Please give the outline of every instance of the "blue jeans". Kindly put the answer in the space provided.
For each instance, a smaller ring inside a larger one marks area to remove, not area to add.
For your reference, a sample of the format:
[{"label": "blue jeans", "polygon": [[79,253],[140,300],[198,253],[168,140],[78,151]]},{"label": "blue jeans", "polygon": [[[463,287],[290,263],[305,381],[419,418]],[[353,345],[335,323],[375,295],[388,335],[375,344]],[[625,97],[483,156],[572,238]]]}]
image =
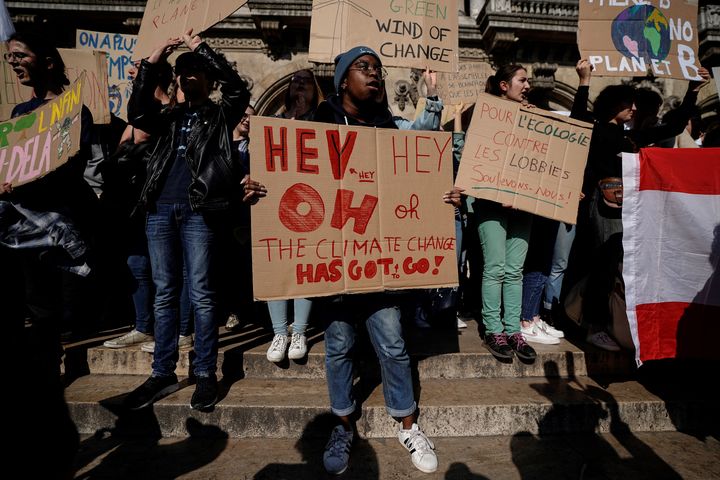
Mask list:
[{"label": "blue jeans", "polygon": [[307,327],[309,317],[312,306],[312,301],[307,299],[296,299],[292,300],[280,300],[267,302],[273,328],[274,335],[287,335],[288,331],[287,316],[288,304],[293,301],[294,318],[293,329],[293,333],[297,333],[304,334]]},{"label": "blue jeans", "polygon": [[[400,309],[395,306],[374,311],[365,321],[370,340],[379,359],[386,409],[391,416],[401,418],[412,414],[416,411],[409,357],[402,334]],[[332,413],[339,416],[347,416],[355,411],[356,405],[352,392],[353,382],[353,351],[356,335],[356,326],[351,319],[352,313],[346,307],[340,317],[336,315],[325,331],[326,373]]]},{"label": "blue jeans", "polygon": [[[126,262],[134,280],[134,287],[132,293],[132,298],[135,311],[135,329],[143,333],[152,335],[154,330],[154,318],[153,311],[154,289],[152,278],[150,259],[147,250],[147,241],[143,232],[142,236],[145,243],[145,253],[135,252],[128,255]],[[180,335],[186,336],[192,334],[192,329],[190,320],[191,314],[191,307],[188,292],[187,274],[184,270],[183,275],[184,279],[180,302]]]},{"label": "blue jeans", "polygon": [[193,372],[198,377],[208,376],[217,370],[218,345],[218,322],[219,318],[218,295],[214,283],[214,260],[213,253],[219,237],[202,214],[193,212],[188,204],[158,204],[156,212],[148,214],[146,230],[154,284],[156,289],[154,306],[155,322],[155,349],[152,367],[153,376],[168,376],[174,373],[178,356],[178,339],[180,324],[180,303],[183,281],[183,263],[187,271],[189,297],[194,315],[195,325]]},{"label": "blue jeans", "polygon": [[148,255],[133,253],[128,255],[126,262],[134,280],[134,284],[132,292],[132,298],[135,311],[135,329],[146,334],[153,334],[153,299],[154,295],[151,274],[150,260]]},{"label": "blue jeans", "polygon": [[545,285],[545,292],[543,302],[545,309],[551,310],[554,303],[559,303],[562,291],[562,287],[564,276],[568,266],[568,261],[576,233],[576,226],[567,224],[560,222],[553,252],[553,257],[550,272]]},{"label": "blue jeans", "polygon": [[522,288],[522,307],[521,320],[532,321],[534,317],[539,315],[541,299],[547,276],[542,272],[536,270],[531,272],[527,272],[523,275]]}]

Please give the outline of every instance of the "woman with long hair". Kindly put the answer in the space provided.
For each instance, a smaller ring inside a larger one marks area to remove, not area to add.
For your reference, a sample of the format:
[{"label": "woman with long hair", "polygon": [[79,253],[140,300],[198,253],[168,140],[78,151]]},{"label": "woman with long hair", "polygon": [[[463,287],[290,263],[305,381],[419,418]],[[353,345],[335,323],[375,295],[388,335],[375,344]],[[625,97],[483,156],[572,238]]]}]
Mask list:
[{"label": "woman with long hair", "polygon": [[[472,207],[482,249],[484,261],[482,280],[482,318],[485,329],[485,345],[496,358],[508,359],[513,357],[513,353],[522,359],[531,361],[535,359],[537,353],[525,340],[520,330],[522,295],[522,269],[528,249],[528,241],[531,229],[532,215],[492,201],[472,198]],[[520,103],[527,103],[527,94],[530,88],[526,69],[522,65],[511,64],[500,67],[495,74],[489,77],[486,86],[486,92],[504,99]]]},{"label": "woman with long hair", "polygon": [[[267,359],[272,362],[280,362],[285,359],[286,349],[289,360],[299,360],[304,358],[307,353],[307,342],[305,332],[307,327],[312,306],[312,301],[308,299],[302,299],[269,301],[268,306],[274,333],[274,337],[266,354]],[[323,97],[312,70],[304,69],[296,72],[292,75],[285,98],[283,110],[277,116],[281,118],[300,120],[312,120],[316,110]],[[292,334],[288,336],[288,324],[287,317],[290,304],[293,304],[293,319]]]}]

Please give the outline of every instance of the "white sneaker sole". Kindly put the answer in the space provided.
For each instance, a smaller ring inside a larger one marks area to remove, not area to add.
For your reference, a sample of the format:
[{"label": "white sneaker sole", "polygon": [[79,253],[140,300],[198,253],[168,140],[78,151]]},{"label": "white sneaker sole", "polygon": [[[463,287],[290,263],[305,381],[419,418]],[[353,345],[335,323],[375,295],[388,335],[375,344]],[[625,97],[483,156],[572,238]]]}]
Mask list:
[{"label": "white sneaker sole", "polygon": [[523,333],[523,337],[526,341],[530,343],[534,343],[550,345],[556,345],[560,343],[559,338],[552,337],[552,339],[548,338],[539,338]]},{"label": "white sneaker sole", "polygon": [[285,355],[284,355],[277,357],[270,356],[268,353],[266,356],[267,360],[273,363],[277,363],[281,362],[285,359]]},{"label": "white sneaker sole", "polygon": [[437,471],[437,467],[430,469],[424,468],[418,465],[413,462],[413,465],[420,471],[424,473],[433,473]]},{"label": "white sneaker sole", "polygon": [[288,359],[293,360],[300,360],[304,358],[307,354],[307,351],[303,352],[296,352],[298,353],[293,352],[289,352],[288,355]]}]

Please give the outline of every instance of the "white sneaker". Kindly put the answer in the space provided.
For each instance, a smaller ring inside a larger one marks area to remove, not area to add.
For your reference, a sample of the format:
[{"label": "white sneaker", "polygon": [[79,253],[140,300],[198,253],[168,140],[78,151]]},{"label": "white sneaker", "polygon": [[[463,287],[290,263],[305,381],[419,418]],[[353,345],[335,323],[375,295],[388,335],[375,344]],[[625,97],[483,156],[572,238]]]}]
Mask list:
[{"label": "white sneaker", "polygon": [[134,329],[129,332],[121,336],[104,342],[103,346],[107,348],[121,348],[139,344],[153,340],[153,336],[148,334],[143,333]]},{"label": "white sneaker", "polygon": [[348,467],[349,455],[353,438],[353,431],[346,431],[342,425],[338,425],[332,431],[330,439],[326,445],[323,460],[324,466],[327,472],[331,474],[338,475],[342,474]]},{"label": "white sneaker", "polygon": [[[193,335],[191,334],[186,336],[180,335],[178,341],[178,349],[188,349],[193,347]],[[155,341],[143,343],[140,348],[142,352],[150,353],[154,353]]]},{"label": "white sneaker", "polygon": [[598,332],[587,335],[587,342],[599,348],[609,351],[620,351],[620,348],[617,344],[607,333],[603,332]]},{"label": "white sneaker", "polygon": [[304,358],[307,353],[307,344],[306,335],[299,333],[293,333],[291,337],[290,344],[288,352],[288,358],[292,360],[298,360]]},{"label": "white sneaker", "polygon": [[538,325],[533,323],[528,327],[523,327],[522,324],[520,329],[523,336],[527,342],[531,342],[536,343],[552,345],[559,344],[560,342],[559,338],[550,335],[541,330]]},{"label": "white sneaker", "polygon": [[233,314],[230,314],[226,322],[225,327],[226,330],[232,330],[236,328],[240,325],[240,320],[238,316],[236,314],[232,313]]},{"label": "white sneaker", "polygon": [[463,329],[468,327],[467,323],[462,320],[459,316],[456,317],[457,321],[457,328],[459,329]]},{"label": "white sneaker", "polygon": [[401,429],[398,432],[398,438],[400,442],[411,454],[411,459],[416,468],[425,473],[431,473],[436,471],[438,465],[433,443],[420,429],[415,422],[409,430]]},{"label": "white sneaker", "polygon": [[559,330],[554,327],[550,325],[538,316],[539,317],[534,317],[534,324],[538,326],[542,331],[549,335],[553,337],[560,338],[564,338],[564,332]]},{"label": "white sneaker", "polygon": [[284,360],[288,344],[289,339],[287,335],[276,334],[273,339],[271,344],[267,351],[266,357],[270,361],[275,363],[280,362]]}]

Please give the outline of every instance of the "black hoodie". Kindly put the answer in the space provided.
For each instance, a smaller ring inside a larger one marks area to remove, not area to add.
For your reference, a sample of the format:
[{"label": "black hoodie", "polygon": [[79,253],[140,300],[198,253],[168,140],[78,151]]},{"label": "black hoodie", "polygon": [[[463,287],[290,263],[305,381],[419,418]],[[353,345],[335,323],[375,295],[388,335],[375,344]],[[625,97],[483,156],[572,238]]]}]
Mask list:
[{"label": "black hoodie", "polygon": [[398,129],[393,120],[392,112],[388,108],[386,97],[383,102],[377,105],[377,112],[371,122],[364,123],[352,117],[343,109],[341,100],[338,95],[332,95],[318,106],[313,120],[317,122],[345,125],[362,126],[381,128],[387,128]]},{"label": "black hoodie", "polygon": [[[398,129],[387,103],[387,96],[383,102],[377,105],[377,113],[371,122],[364,123],[352,117],[343,109],[339,95],[331,95],[317,107],[313,121],[317,122],[344,125],[360,126],[381,128]],[[339,295],[326,297],[321,301],[334,303],[340,301],[344,303],[347,308],[354,311],[359,316],[367,317],[380,309],[399,306],[408,301],[412,301],[413,297],[409,290],[398,290],[396,291],[389,291],[348,295]]]}]

